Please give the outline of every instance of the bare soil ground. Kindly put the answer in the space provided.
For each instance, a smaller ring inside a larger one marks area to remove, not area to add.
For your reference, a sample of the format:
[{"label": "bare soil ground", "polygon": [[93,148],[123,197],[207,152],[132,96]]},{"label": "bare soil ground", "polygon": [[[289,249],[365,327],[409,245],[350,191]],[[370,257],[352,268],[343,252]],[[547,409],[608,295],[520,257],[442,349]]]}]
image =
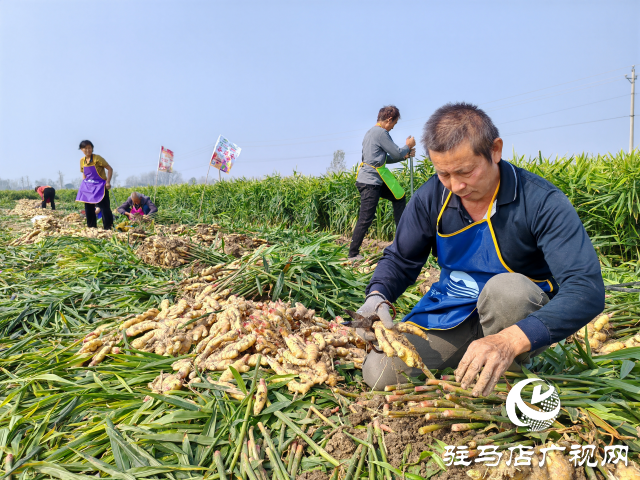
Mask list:
[{"label": "bare soil ground", "polygon": [[[428,422],[422,417],[391,418],[382,417],[380,421],[394,432],[384,432],[384,440],[388,456],[387,460],[393,466],[397,468],[401,466],[404,456],[409,463],[417,463],[412,468],[411,473],[415,473],[426,477],[436,469],[433,464],[429,464],[427,459],[419,463],[420,454],[424,451],[432,451],[435,438],[449,444],[457,444],[468,432],[459,433],[446,430],[441,430],[423,435],[418,432],[418,428],[435,422]],[[342,419],[345,426],[332,435],[325,448],[328,453],[338,460],[348,460],[356,453],[357,444],[342,432],[346,432],[363,440],[367,437],[367,426],[375,416],[380,417],[382,402],[377,406],[375,401],[370,401],[370,410],[357,405],[352,405],[357,411]],[[298,478],[310,480],[328,480],[332,472],[311,471],[301,474]],[[372,443],[378,447],[378,442],[375,437]],[[332,414],[328,410],[323,413],[328,416]]]},{"label": "bare soil ground", "polygon": [[[361,247],[361,251],[365,253],[380,253],[393,242],[389,241],[385,241],[373,239],[365,238]],[[336,239],[336,243],[340,245],[347,244],[351,244],[351,237],[342,236]]]}]

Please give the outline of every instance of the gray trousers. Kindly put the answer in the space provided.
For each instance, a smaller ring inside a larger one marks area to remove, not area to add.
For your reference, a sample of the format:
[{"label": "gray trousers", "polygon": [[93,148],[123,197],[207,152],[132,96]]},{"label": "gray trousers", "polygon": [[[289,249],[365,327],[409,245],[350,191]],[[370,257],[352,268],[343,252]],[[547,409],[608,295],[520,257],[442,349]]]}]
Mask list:
[{"label": "gray trousers", "polygon": [[[503,273],[492,277],[487,283],[478,298],[477,309],[478,314],[470,317],[457,327],[447,330],[427,330],[428,341],[411,334],[405,334],[409,341],[413,344],[427,367],[431,369],[457,368],[458,364],[473,341],[486,336],[495,334],[525,318],[548,303],[549,298],[541,289],[525,276],[517,273]],[[385,386],[407,382],[403,372],[410,376],[417,376],[421,374],[420,370],[408,367],[400,358],[390,358],[383,354],[372,352],[367,355],[363,364],[363,376],[365,383],[374,390],[382,390]],[[533,352],[527,352],[518,356],[510,369],[518,369],[517,365],[527,363],[531,357],[543,352],[548,347],[544,347]]]}]

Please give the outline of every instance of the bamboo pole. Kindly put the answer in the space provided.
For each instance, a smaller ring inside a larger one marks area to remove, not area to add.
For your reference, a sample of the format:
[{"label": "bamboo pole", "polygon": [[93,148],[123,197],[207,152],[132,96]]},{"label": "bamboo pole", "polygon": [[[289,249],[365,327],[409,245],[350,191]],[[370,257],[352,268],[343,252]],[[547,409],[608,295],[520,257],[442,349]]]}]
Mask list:
[{"label": "bamboo pole", "polygon": [[209,161],[209,163],[206,179],[203,188],[199,210],[198,217],[197,219],[199,220],[200,218],[202,206],[204,195],[208,181],[208,178],[210,170],[211,165]]},{"label": "bamboo pole", "polygon": [[414,173],[413,162],[413,158],[411,155],[410,160],[410,185],[411,197],[413,197],[414,189]]},{"label": "bamboo pole", "polygon": [[156,172],[155,183],[154,192],[154,196],[153,200],[155,204],[156,199],[157,187],[158,176],[161,158],[162,158],[162,155],[164,148],[162,145],[160,153],[157,167]]}]

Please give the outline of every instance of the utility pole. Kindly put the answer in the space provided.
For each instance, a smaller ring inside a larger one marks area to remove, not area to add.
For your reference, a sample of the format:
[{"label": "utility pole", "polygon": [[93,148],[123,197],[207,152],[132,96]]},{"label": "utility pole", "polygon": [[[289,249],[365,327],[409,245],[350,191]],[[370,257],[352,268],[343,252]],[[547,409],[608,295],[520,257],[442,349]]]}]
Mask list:
[{"label": "utility pole", "polygon": [[634,144],[634,111],[635,89],[635,81],[637,77],[635,73],[635,66],[632,66],[632,70],[631,77],[624,75],[630,81],[631,85],[631,98],[630,121],[630,134],[629,153],[633,152]]}]

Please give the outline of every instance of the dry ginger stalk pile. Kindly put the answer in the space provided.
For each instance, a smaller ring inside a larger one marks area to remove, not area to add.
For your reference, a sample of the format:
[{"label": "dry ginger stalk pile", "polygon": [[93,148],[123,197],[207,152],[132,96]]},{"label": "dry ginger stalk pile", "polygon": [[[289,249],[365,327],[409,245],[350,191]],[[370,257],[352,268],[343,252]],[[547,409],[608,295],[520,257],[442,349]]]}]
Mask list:
[{"label": "dry ginger stalk pile", "polygon": [[[208,372],[223,372],[217,383],[229,387],[227,394],[241,399],[242,393],[234,387],[230,366],[242,373],[255,366],[260,355],[262,367],[271,367],[278,375],[296,375],[299,380],[290,381],[287,386],[291,392],[306,393],[313,385],[324,384],[335,386],[341,379],[333,369],[335,359],[351,362],[361,368],[365,355],[364,342],[356,336],[354,329],[315,316],[315,312],[298,303],[294,306],[281,302],[252,302],[229,294],[229,290],[212,294],[213,285],[209,285],[193,298],[183,298],[173,305],[165,299],[158,308],[153,308],[110,329],[106,328],[88,335],[80,352],[93,355],[90,365],[97,365],[110,353],[118,353],[125,337],[132,348],[167,356],[181,356],[191,353],[189,357],[178,360],[172,365],[174,373],[161,375],[148,385],[156,393],[179,389],[187,383],[199,383]],[[211,377],[204,377],[210,382],[215,382]]]}]

